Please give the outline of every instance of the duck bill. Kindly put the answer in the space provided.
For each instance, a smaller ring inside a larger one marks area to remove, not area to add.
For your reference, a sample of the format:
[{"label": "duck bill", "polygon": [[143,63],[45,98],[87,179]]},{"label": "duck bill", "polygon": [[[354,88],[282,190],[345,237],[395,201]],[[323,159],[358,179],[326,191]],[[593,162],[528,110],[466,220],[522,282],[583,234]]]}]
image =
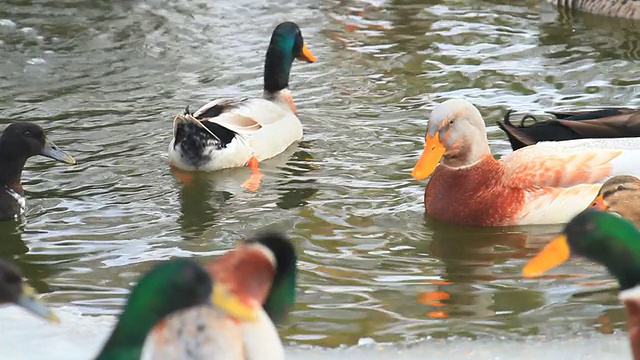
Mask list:
[{"label": "duck bill", "polygon": [[446,149],[439,139],[439,132],[433,137],[426,135],[426,145],[418,161],[414,167],[411,175],[417,180],[423,180],[432,174],[445,153]]},{"label": "duck bill", "polygon": [[605,205],[604,200],[603,194],[599,194],[595,199],[591,205],[591,207],[597,209],[601,211],[608,211],[609,209],[609,207]]},{"label": "duck bill", "polygon": [[523,276],[527,278],[536,277],[549,270],[563,263],[569,259],[570,255],[570,250],[566,235],[562,234],[551,241],[550,243],[546,245],[544,249],[525,265],[523,269]]},{"label": "duck bill", "polygon": [[36,294],[35,290],[26,284],[22,286],[22,293],[19,297],[15,303],[19,306],[24,308],[34,314],[47,320],[51,322],[58,323],[59,321],[58,317],[51,310],[45,306],[45,304],[35,298]]},{"label": "duck bill", "polygon": [[313,53],[307,48],[306,44],[303,44],[302,48],[301,53],[297,58],[298,60],[305,61],[311,63],[315,62],[318,60],[317,59]]},{"label": "duck bill", "polygon": [[251,305],[247,304],[230,292],[222,285],[218,284],[214,284],[211,300],[214,305],[224,311],[228,314],[240,320],[249,321],[256,321],[259,313]]},{"label": "duck bill", "polygon": [[66,153],[61,150],[51,141],[47,138],[45,138],[45,143],[40,155],[42,155],[61,162],[73,165],[76,164],[75,159]]}]

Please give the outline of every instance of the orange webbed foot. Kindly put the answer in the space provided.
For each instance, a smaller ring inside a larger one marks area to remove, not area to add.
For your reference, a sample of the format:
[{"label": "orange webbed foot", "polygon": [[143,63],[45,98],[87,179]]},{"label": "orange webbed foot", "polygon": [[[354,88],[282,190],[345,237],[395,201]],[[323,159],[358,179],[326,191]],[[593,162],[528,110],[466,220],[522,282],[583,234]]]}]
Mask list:
[{"label": "orange webbed foot", "polygon": [[258,190],[260,186],[261,180],[263,176],[259,169],[259,162],[256,157],[252,157],[248,162],[247,166],[251,169],[251,174],[248,180],[242,183],[242,186],[249,191],[253,192]]}]

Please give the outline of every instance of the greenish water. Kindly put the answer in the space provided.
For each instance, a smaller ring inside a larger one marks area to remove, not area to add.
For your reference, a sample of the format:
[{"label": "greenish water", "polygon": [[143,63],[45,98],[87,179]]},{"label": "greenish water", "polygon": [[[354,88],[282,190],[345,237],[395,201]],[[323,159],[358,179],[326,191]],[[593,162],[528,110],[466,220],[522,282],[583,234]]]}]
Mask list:
[{"label": "greenish water", "polygon": [[[70,307],[86,315],[117,314],[130,285],[154,262],[176,256],[192,256],[206,262],[234,245],[236,241],[267,227],[284,230],[293,239],[300,256],[298,305],[280,331],[287,344],[332,347],[357,344],[362,338],[405,345],[426,338],[522,339],[531,335],[555,340],[624,331],[625,314],[617,299],[616,285],[601,267],[577,258],[543,279],[522,280],[521,267],[560,228],[556,226],[488,229],[460,228],[425,220],[422,197],[425,183],[413,180],[409,173],[422,148],[426,121],[431,107],[447,98],[464,97],[477,105],[487,120],[490,144],[496,155],[510,152],[506,137],[494,126],[508,108],[536,112],[558,107],[611,106],[640,106],[639,24],[583,14],[559,14],[554,8],[537,1],[372,1],[253,0],[219,1],[159,0],[140,1],[4,0],[0,9],[0,124],[21,120],[36,121],[48,130],[52,140],[79,160],[73,168],[37,158],[30,161],[23,177],[30,209],[24,223],[0,223],[0,256],[13,259],[53,307]],[[247,168],[197,175],[189,185],[177,180],[168,167],[166,151],[171,137],[173,115],[189,104],[194,108],[218,96],[261,94],[263,59],[272,29],[283,20],[297,21],[309,48],[318,56],[317,64],[295,63],[290,83],[304,127],[304,139],[282,155],[261,165],[265,177],[258,193],[245,192],[240,185],[250,174]]]}]

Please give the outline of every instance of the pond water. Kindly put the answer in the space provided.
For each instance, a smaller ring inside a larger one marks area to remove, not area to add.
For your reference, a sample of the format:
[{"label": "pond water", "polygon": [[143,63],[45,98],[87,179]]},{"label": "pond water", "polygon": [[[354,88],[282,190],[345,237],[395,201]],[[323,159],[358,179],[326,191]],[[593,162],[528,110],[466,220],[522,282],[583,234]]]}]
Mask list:
[{"label": "pond water", "polygon": [[[617,299],[617,286],[602,267],[577,258],[542,279],[523,280],[520,269],[561,227],[555,226],[478,229],[444,225],[424,218],[423,200],[424,182],[413,181],[410,172],[423,146],[426,119],[434,105],[451,97],[464,97],[477,105],[487,121],[490,146],[497,156],[511,152],[506,138],[495,125],[508,109],[538,113],[548,109],[605,106],[640,106],[640,28],[637,23],[582,14],[563,14],[542,1],[511,1],[257,0],[213,1],[191,0],[100,1],[64,0],[3,0],[0,10],[0,124],[29,119],[42,125],[56,144],[77,158],[77,166],[68,166],[41,159],[31,159],[23,176],[29,207],[25,221],[0,223],[0,256],[14,260],[52,308],[72,309],[83,317],[118,314],[130,286],[153,263],[179,255],[211,260],[244,238],[264,228],[282,229],[292,238],[299,253],[298,305],[280,331],[283,339],[291,348],[355,346],[364,340],[401,346],[453,339],[513,340],[606,338],[624,344],[625,313]],[[221,95],[261,95],[264,54],[274,26],[287,19],[298,23],[308,46],[318,58],[317,64],[294,63],[290,84],[305,131],[304,139],[281,155],[260,165],[265,176],[260,190],[251,194],[239,185],[250,175],[247,168],[198,175],[184,184],[169,169],[167,155],[173,116],[190,103],[193,109]]]}]

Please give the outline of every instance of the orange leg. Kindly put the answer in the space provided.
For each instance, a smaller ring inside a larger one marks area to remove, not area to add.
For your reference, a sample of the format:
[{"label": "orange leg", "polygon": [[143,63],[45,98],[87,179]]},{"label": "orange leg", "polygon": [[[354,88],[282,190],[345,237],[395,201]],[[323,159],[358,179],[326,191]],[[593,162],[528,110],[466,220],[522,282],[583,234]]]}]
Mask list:
[{"label": "orange leg", "polygon": [[170,164],[170,169],[174,176],[178,181],[183,183],[188,184],[193,182],[193,174],[190,173],[177,168]]},{"label": "orange leg", "polygon": [[251,174],[248,180],[242,183],[242,186],[246,188],[249,191],[256,191],[259,189],[261,180],[263,176],[259,169],[259,162],[256,157],[251,157],[247,164],[251,170]]}]

